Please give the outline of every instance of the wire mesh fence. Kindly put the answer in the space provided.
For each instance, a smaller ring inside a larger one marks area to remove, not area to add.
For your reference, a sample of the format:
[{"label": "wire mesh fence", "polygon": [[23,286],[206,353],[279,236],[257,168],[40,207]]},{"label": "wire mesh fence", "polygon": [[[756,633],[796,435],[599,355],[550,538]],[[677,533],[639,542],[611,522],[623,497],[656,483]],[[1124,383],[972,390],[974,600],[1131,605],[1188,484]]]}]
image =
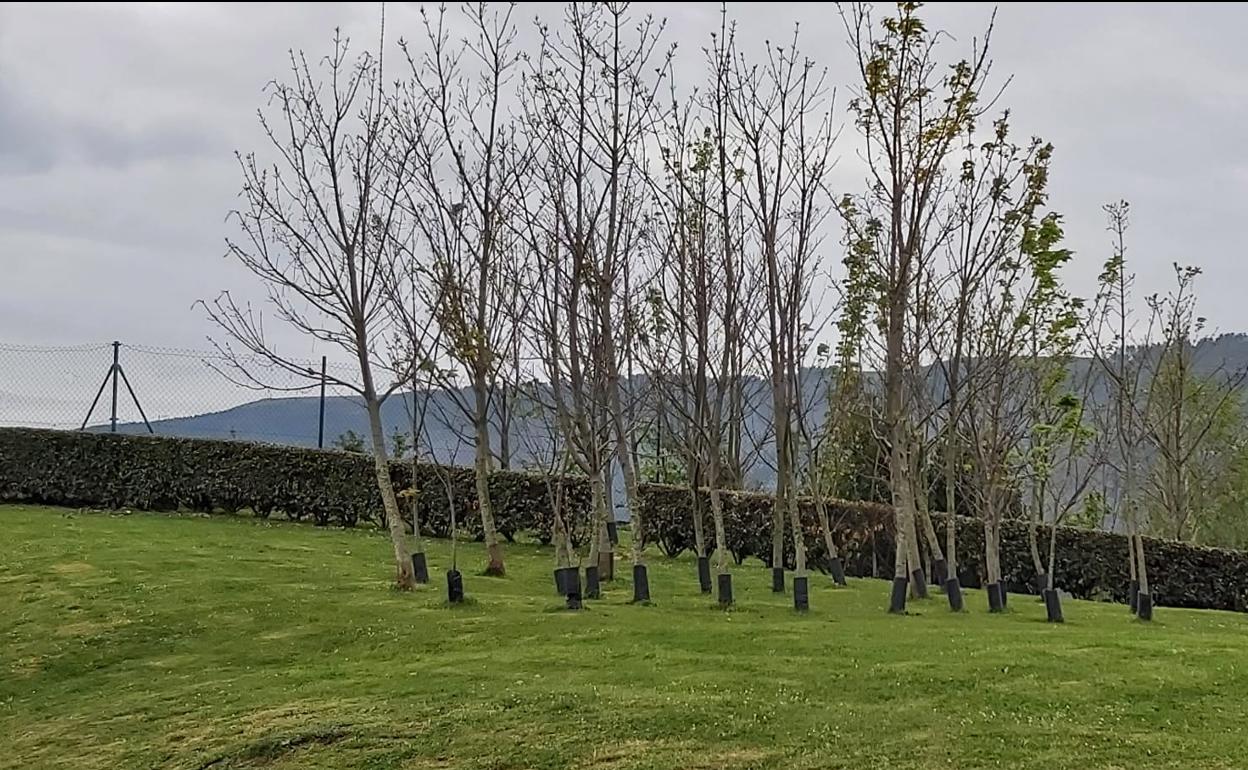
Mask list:
[{"label": "wire mesh fence", "polygon": [[0,425],[71,430],[107,431],[255,441],[313,447],[340,444],[351,432],[361,436],[367,420],[360,397],[337,382],[358,382],[359,372],[350,365],[316,359],[300,362],[302,374],[269,366],[254,358],[241,361],[254,376],[255,384],[231,375],[232,361],[219,351],[178,349],[116,343],[47,347],[0,343]]}]

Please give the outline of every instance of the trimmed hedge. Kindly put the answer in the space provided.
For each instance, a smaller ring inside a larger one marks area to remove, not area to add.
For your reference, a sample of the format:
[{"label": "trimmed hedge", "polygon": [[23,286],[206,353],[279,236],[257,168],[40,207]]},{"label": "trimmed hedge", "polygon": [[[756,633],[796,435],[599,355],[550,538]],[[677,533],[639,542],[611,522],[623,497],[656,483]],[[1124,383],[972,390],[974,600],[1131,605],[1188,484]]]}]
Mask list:
[{"label": "trimmed hedge", "polygon": [[[249,509],[262,518],[278,512],[295,521],[308,520],[320,525],[355,526],[358,522],[381,523],[382,507],[371,457],[361,454],[226,441],[0,427],[0,500],[74,507],[136,508],[156,511],[185,509],[208,513]],[[423,533],[443,537],[449,534],[450,516],[447,487],[451,487],[459,530],[482,538],[472,469],[425,464],[418,466],[417,503]],[[550,541],[551,507],[545,478],[530,474],[496,470],[490,477],[491,499],[499,532],[510,540],[521,530]],[[582,534],[588,525],[590,491],[584,479],[564,479],[565,508],[578,524],[573,531]],[[411,462],[395,461],[390,470],[397,491],[411,488]]]},{"label": "trimmed hedge", "polygon": [[[836,541],[848,575],[871,576],[872,555],[884,559],[883,547],[891,547],[892,508],[878,503],[829,500],[826,505]],[[695,547],[691,509],[692,497],[688,487],[646,483],[639,487],[642,506],[645,542],[657,545],[666,555],[675,556]],[[748,557],[756,557],[771,566],[771,523],[774,497],[768,494],[725,489],[720,493],[724,514],[727,545],[738,565]],[[813,501],[799,497],[799,516],[802,523],[809,566],[825,570],[828,558]],[[708,549],[714,549],[714,531],[708,492],[700,491],[700,500]],[[786,521],[785,562],[790,568],[794,563],[793,540]],[[891,551],[881,563],[891,565]]]},{"label": "trimmed hedge", "polygon": [[[1248,553],[1189,545],[1181,542],[1144,538],[1153,602],[1162,606],[1248,611]],[[1126,602],[1129,577],[1127,537],[1115,533],[1058,527],[1056,569],[1058,587],[1078,598]],[[895,545],[892,510],[888,505],[840,501],[830,503],[830,518],[847,574],[862,577],[891,575]],[[646,539],[671,556],[693,548],[691,494],[686,487],[646,484],[641,489]],[[722,494],[729,549],[738,563],[751,555],[771,565],[771,515],[773,495],[725,490]],[[1001,528],[1001,563],[1004,579],[1012,592],[1032,591],[1037,577],[1031,560],[1025,521],[1004,521]],[[957,515],[959,576],[964,586],[981,587],[985,570],[983,528],[977,519]],[[809,500],[800,500],[799,507],[810,566],[821,570],[826,564],[826,554],[816,515]],[[715,546],[708,499],[702,492],[708,547]],[[934,513],[934,522],[943,550],[946,516]],[[786,532],[785,566],[793,565],[792,535]],[[1047,548],[1049,527],[1039,528],[1042,554]]]}]

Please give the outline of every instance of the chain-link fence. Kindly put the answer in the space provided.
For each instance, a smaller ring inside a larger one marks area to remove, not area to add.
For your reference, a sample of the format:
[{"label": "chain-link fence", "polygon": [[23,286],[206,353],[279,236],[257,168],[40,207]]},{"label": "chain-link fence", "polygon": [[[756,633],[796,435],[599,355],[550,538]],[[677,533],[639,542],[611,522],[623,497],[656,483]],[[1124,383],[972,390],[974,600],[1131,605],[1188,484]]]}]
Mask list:
[{"label": "chain-link fence", "polygon": [[[232,360],[218,351],[175,349],[116,343],[54,347],[0,344],[0,425],[75,430],[87,430],[257,441],[305,446],[333,446],[365,434],[367,419],[359,396],[339,382],[358,382],[359,372],[353,366],[319,359],[297,362],[302,373],[277,368],[256,359]],[[251,377],[243,376],[235,364],[242,364]]]}]

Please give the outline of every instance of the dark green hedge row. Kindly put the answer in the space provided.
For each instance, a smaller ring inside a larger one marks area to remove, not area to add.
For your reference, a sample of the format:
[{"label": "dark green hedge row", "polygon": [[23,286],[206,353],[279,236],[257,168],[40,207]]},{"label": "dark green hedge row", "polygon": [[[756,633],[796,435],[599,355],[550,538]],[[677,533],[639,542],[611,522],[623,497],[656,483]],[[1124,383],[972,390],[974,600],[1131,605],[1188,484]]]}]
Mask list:
[{"label": "dark green hedge row", "polygon": [[[358,454],[226,441],[13,428],[0,428],[0,500],[77,507],[136,508],[150,510],[238,511],[248,508],[260,516],[278,514],[323,525],[353,526],[358,522],[380,523],[382,509],[371,457]],[[452,498],[460,530],[480,538],[481,530],[472,469],[419,464],[416,502],[423,532],[437,536],[448,535]],[[546,541],[550,538],[551,510],[546,479],[531,474],[497,471],[491,475],[491,498],[499,531],[510,540],[519,531],[530,531]],[[585,530],[589,507],[589,486],[581,479],[564,480],[565,509],[575,513],[577,533]],[[411,462],[393,462],[390,470],[397,490],[411,488]],[[402,503],[406,518],[409,503]]]},{"label": "dark green hedge row", "polygon": [[[851,575],[871,575],[872,554],[891,543],[892,509],[879,503],[832,500],[827,502],[827,509],[846,570]],[[692,495],[687,487],[647,483],[640,486],[645,541],[657,545],[666,555],[673,556],[695,547],[692,514]],[[774,497],[767,494],[724,489],[720,494],[724,512],[727,546],[738,564],[748,557],[758,557],[770,566],[772,554],[771,525]],[[823,569],[827,563],[827,554],[816,511],[811,499],[799,498],[799,509],[809,565]],[[704,491],[700,493],[700,505],[704,520],[704,531],[708,549],[714,548],[714,531],[710,508],[709,494]],[[786,529],[785,562],[792,567],[794,557],[791,533]]]},{"label": "dark green hedge row", "polygon": [[[1197,546],[1176,541],[1145,538],[1145,550],[1151,590],[1155,604],[1163,606],[1248,611],[1248,552]],[[1078,598],[1126,602],[1129,582],[1128,541],[1124,535],[1099,531],[1058,527],[1056,570],[1058,587]],[[1025,521],[1006,521],[1002,523],[1001,544],[1002,573],[1011,590],[1028,592],[1035,584],[1036,576],[1029,549]],[[965,586],[980,587],[983,573],[983,529],[979,520],[958,516],[957,521],[960,565],[959,574]],[[1038,530],[1042,554],[1047,553],[1048,526]],[[940,537],[944,537],[944,521],[939,519],[935,522]]]},{"label": "dark green hedge row", "polygon": [[[1248,553],[1188,545],[1180,542],[1145,538],[1145,548],[1154,603],[1164,606],[1248,611]],[[1061,527],[1057,528],[1057,585],[1077,598],[1125,602],[1129,578],[1127,538],[1120,534]],[[880,504],[836,501],[830,507],[834,537],[849,575],[862,577],[891,575],[895,542],[891,508]],[[643,485],[642,494],[646,539],[670,555],[693,549],[692,499],[688,488],[649,484]],[[752,556],[770,564],[772,495],[729,491],[723,493],[728,546],[737,562]],[[1001,560],[1003,575],[1012,592],[1032,592],[1036,579],[1024,521],[1007,521],[1002,524]],[[976,519],[957,515],[959,576],[965,587],[981,587],[985,572],[982,524]],[[806,547],[811,566],[821,569],[827,557],[813,506],[805,499],[800,507]],[[708,547],[715,545],[708,500],[703,502]],[[938,535],[944,546],[945,516],[933,516]],[[1042,553],[1046,552],[1049,529],[1043,526],[1038,533]],[[786,564],[792,566],[792,538],[786,534]]]}]

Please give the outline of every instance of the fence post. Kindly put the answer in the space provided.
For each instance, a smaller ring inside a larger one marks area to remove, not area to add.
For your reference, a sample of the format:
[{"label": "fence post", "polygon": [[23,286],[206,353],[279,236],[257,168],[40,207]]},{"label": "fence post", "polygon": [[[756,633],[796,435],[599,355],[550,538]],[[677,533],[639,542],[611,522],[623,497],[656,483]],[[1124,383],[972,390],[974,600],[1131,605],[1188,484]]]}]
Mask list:
[{"label": "fence post", "polygon": [[113,353],[113,361],[110,371],[112,379],[111,396],[110,433],[116,433],[117,422],[118,418],[117,413],[118,386],[119,350],[120,344],[117,340],[112,343]]},{"label": "fence post", "polygon": [[325,402],[326,378],[326,373],[327,357],[322,355],[321,369],[318,427],[318,441],[317,445],[318,449],[323,448],[324,430]]}]

